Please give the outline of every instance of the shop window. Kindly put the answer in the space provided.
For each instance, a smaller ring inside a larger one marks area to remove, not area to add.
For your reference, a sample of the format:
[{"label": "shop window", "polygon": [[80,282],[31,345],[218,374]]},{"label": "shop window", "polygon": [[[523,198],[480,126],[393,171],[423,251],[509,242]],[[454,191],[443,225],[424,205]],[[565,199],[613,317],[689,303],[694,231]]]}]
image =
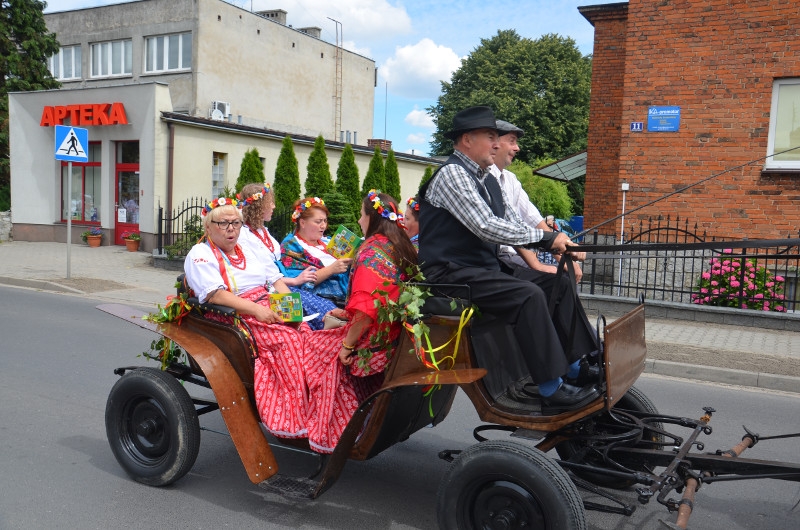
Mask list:
[{"label": "shop window", "polygon": [[101,142],[90,142],[88,152],[88,162],[84,163],[72,162],[72,196],[68,197],[69,180],[69,165],[66,161],[61,163],[62,204],[61,213],[62,221],[66,222],[70,214],[73,221],[92,223],[99,223],[99,212],[102,208],[102,197],[100,193],[101,173],[100,153],[101,147]]},{"label": "shop window", "polygon": [[225,185],[225,168],[226,154],[222,153],[214,152],[212,160],[212,184],[211,197],[216,198],[222,196]]},{"label": "shop window", "polygon": [[59,80],[67,80],[80,79],[82,76],[82,68],[81,64],[82,58],[81,45],[62,47],[59,52],[48,59],[48,67],[53,77]]},{"label": "shop window", "polygon": [[91,77],[108,77],[130,75],[132,72],[132,40],[115,41],[98,43],[91,45]]},{"label": "shop window", "polygon": [[800,78],[775,80],[773,85],[772,106],[770,117],[770,125],[768,145],[768,155],[774,155],[767,158],[766,169],[785,169],[800,170]]},{"label": "shop window", "polygon": [[192,33],[184,33],[182,34],[174,34],[146,38],[146,46],[144,71],[148,73],[153,73],[177,70],[185,70],[191,68],[192,55]]}]

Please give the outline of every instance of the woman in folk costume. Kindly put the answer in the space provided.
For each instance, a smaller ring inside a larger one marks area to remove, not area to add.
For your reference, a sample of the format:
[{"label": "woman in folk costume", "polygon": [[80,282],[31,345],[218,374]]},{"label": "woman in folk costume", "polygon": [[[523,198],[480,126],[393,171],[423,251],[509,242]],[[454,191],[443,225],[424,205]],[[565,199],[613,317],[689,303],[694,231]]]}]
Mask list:
[{"label": "woman in folk costume", "polygon": [[418,220],[419,210],[419,204],[415,195],[414,197],[408,198],[404,221],[406,231],[412,243],[417,251],[419,250],[419,224]]},{"label": "woman in folk costume", "polygon": [[287,275],[286,270],[281,262],[281,245],[270,233],[265,224],[271,220],[275,208],[274,193],[269,184],[246,184],[238,196],[242,201],[242,217],[245,225],[240,235],[240,242],[252,245],[268,260],[272,260],[283,274],[283,281],[291,291],[300,293],[304,312],[306,316],[316,313],[320,315],[308,322],[312,329],[323,329],[322,315],[336,307],[332,301],[316,296],[311,290],[302,288],[303,285],[314,285],[318,280],[318,273],[315,267],[309,267],[298,271],[296,275]]},{"label": "woman in folk costume", "polygon": [[[324,235],[327,228],[329,212],[322,199],[315,197],[310,197],[295,202],[292,218],[296,224],[294,233],[288,234],[281,244],[281,263],[287,277],[296,277],[309,272],[314,275],[314,279],[291,288],[293,291],[300,292],[305,310],[309,313],[320,313],[320,318],[310,323],[313,329],[321,329],[322,325],[321,315],[336,307],[336,302],[345,303],[349,277],[348,272],[352,259],[348,258],[338,259],[329,253],[326,247],[329,240]],[[316,297],[308,297],[313,293]]]},{"label": "woman in folk costume", "polygon": [[[307,412],[307,389],[303,372],[302,345],[295,330],[283,324],[281,318],[269,307],[270,292],[290,293],[274,261],[263,259],[251,245],[238,243],[243,223],[236,199],[218,198],[203,208],[205,236],[189,251],[184,264],[185,276],[189,287],[202,303],[208,302],[233,308],[252,333],[252,339],[258,347],[258,356],[255,360],[255,395],[263,423],[276,436],[293,438],[306,436]],[[233,324],[232,318],[207,313],[207,318]]]}]

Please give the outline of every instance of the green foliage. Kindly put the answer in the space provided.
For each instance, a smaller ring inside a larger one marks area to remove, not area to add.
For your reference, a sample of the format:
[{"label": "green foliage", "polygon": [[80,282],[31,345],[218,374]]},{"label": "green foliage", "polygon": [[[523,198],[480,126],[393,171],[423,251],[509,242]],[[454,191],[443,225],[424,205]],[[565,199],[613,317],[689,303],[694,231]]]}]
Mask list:
[{"label": "green foliage", "polygon": [[384,181],[385,189],[382,190],[392,197],[396,199],[399,203],[403,204],[403,197],[401,197],[400,180],[399,170],[395,156],[394,151],[389,149],[387,158],[384,169]]},{"label": "green foliage", "polygon": [[347,198],[350,202],[353,214],[357,218],[360,214],[360,210],[362,198],[359,188],[359,174],[352,147],[349,143],[345,148],[343,152],[337,168],[337,177],[335,185],[336,192]]},{"label": "green foliage", "polygon": [[553,215],[558,218],[569,219],[572,215],[572,201],[568,193],[567,187],[564,183],[534,175],[532,168],[523,162],[515,160],[507,169],[515,174],[532,202],[544,216]]},{"label": "green foliage", "polygon": [[362,199],[372,189],[379,189],[383,191],[385,186],[384,171],[384,166],[380,148],[381,147],[375,146],[374,153],[369,165],[368,170],[363,183],[361,193]]},{"label": "green foliage", "polygon": [[80,236],[83,242],[87,242],[88,236],[100,236],[102,239],[103,232],[100,227],[93,227],[92,229],[82,232]]},{"label": "green foliage", "polygon": [[315,141],[314,148],[309,156],[307,170],[307,177],[305,181],[306,197],[323,197],[334,190],[334,184],[331,176],[330,169],[325,150],[325,141],[321,134]]},{"label": "green foliage", "polygon": [[261,184],[265,183],[264,166],[260,158],[258,150],[254,147],[246,152],[242,160],[240,171],[235,187],[235,193],[240,193],[244,186],[251,183]]},{"label": "green foliage", "polygon": [[0,185],[0,211],[7,211],[11,209],[10,192],[10,185]]},{"label": "green foliage", "polygon": [[46,3],[38,0],[4,0],[0,6],[0,206],[3,206],[3,196],[7,193],[10,201],[10,191],[5,191],[10,184],[9,131],[9,92],[44,90],[60,87],[60,83],[53,78],[47,67],[47,59],[59,51],[60,47],[55,34],[48,32],[43,16]]},{"label": "green foliage", "polygon": [[280,153],[277,161],[273,185],[273,189],[275,196],[276,210],[281,211],[290,208],[294,202],[300,198],[301,189],[298,163],[295,155],[291,138],[287,135],[284,139]]},{"label": "green foliage", "polygon": [[545,155],[559,159],[585,149],[587,144],[589,100],[591,77],[591,57],[581,55],[573,39],[550,34],[535,40],[520,37],[514,30],[504,30],[489,39],[482,39],[480,45],[465,59],[449,81],[442,83],[442,94],[435,105],[427,109],[437,126],[431,145],[431,155],[446,155],[452,152],[452,143],[442,135],[451,128],[454,115],[460,110],[473,105],[487,105],[493,108],[496,116],[522,128],[526,134],[519,140],[520,150],[518,158],[526,162]]},{"label": "green foliage", "polygon": [[431,179],[434,173],[434,168],[431,166],[427,166],[425,170],[419,185],[420,189],[427,181]]},{"label": "green foliage", "polygon": [[337,192],[329,192],[322,197],[329,211],[328,224],[328,235],[332,235],[340,225],[344,225],[356,234],[360,234],[361,230],[352,211],[350,202],[344,195]]},{"label": "green foliage", "polygon": [[746,259],[732,255],[732,249],[724,249],[722,256],[711,258],[708,263],[709,269],[701,273],[696,282],[697,292],[692,294],[692,303],[696,304],[780,312],[785,312],[784,277],[776,275],[757,263],[755,258]]},{"label": "green foliage", "polygon": [[199,215],[193,215],[186,223],[184,227],[184,233],[175,240],[174,244],[164,246],[168,259],[172,260],[177,259],[182,259],[187,255],[189,251],[200,239],[204,233],[202,221]]}]

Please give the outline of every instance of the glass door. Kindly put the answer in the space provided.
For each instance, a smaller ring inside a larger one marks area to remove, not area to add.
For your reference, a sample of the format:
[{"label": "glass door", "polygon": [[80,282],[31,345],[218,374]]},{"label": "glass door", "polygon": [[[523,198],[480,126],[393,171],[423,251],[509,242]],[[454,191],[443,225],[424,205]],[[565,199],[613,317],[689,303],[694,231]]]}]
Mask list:
[{"label": "glass door", "polygon": [[139,206],[141,194],[139,186],[139,142],[117,142],[115,201],[116,205],[115,218],[115,244],[124,245],[123,236],[126,232],[139,231]]}]

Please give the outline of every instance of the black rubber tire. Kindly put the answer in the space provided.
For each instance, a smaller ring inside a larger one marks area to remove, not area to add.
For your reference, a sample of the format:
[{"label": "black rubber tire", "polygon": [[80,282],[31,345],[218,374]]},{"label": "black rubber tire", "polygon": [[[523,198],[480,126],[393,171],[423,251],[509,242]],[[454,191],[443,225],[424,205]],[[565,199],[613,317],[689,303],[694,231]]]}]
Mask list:
[{"label": "black rubber tire", "polygon": [[575,486],[565,471],[554,461],[538,450],[515,441],[493,440],[473,445],[459,455],[446,473],[439,487],[437,513],[439,526],[442,530],[509,529],[583,530],[587,528],[583,502]]},{"label": "black rubber tire", "polygon": [[[651,400],[640,390],[633,385],[628,391],[615,405],[613,409],[627,410],[647,413],[658,414],[658,410]],[[624,489],[636,484],[633,480],[593,472],[573,470],[576,475],[598,486],[619,489]],[[556,450],[561,460],[568,460],[576,453],[583,448],[583,442],[579,440],[568,440],[557,445]],[[647,461],[629,461],[621,457],[618,462],[632,470],[644,471],[647,466]],[[645,428],[643,435],[644,439],[655,442],[664,442],[664,435]],[[599,456],[596,461],[591,458],[582,463],[603,467],[603,463]],[[604,413],[593,418],[594,422],[610,421],[608,414]],[[634,444],[634,447],[653,448],[652,444]],[[663,425],[659,422],[650,423],[654,428],[663,429]]]},{"label": "black rubber tire", "polygon": [[123,375],[112,388],[107,401],[105,419],[107,436],[112,452],[123,469],[136,481],[153,486],[164,486],[172,483],[184,476],[192,467],[198,455],[200,442],[200,427],[195,407],[188,393],[178,380],[171,375],[156,368],[138,368]]}]

